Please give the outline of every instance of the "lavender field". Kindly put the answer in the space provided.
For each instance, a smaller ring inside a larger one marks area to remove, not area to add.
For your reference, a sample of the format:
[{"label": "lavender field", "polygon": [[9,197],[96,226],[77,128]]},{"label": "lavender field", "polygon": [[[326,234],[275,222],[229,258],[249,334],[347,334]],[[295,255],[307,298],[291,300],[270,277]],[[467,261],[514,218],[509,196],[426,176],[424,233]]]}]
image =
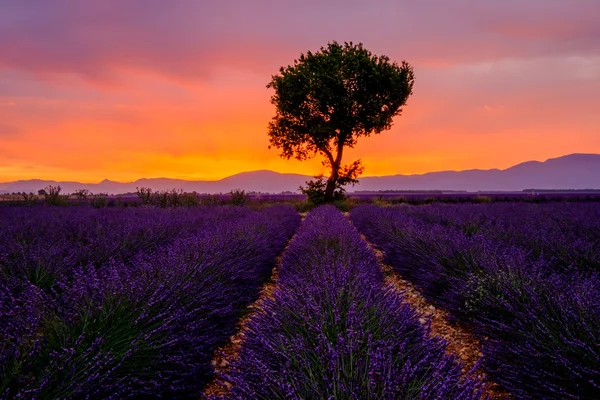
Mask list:
[{"label": "lavender field", "polygon": [[600,394],[600,206],[595,203],[559,203],[539,205],[517,203],[481,205],[434,205],[423,207],[392,207],[386,208],[364,205],[353,210],[351,218],[356,225],[385,255],[385,261],[401,275],[415,284],[429,301],[449,311],[455,321],[470,326],[481,341],[483,367],[491,379],[517,399],[599,399]]},{"label": "lavender field", "polygon": [[0,246],[0,397],[34,399],[83,398],[196,398],[211,376],[213,352],[233,334],[237,321],[248,304],[257,298],[262,285],[269,277],[276,258],[300,223],[300,216],[290,207],[274,207],[258,212],[236,207],[181,209],[95,209],[71,208],[1,209]]},{"label": "lavender field", "polygon": [[[0,207],[0,399],[112,399],[143,398],[278,399],[600,399],[600,207],[599,203],[532,203],[397,205],[393,206],[359,205],[346,216],[332,206],[316,207],[303,218],[291,206],[277,205],[258,209],[230,206],[161,208],[155,207]],[[444,339],[434,334],[429,317],[388,279],[391,275],[411,282],[429,303],[448,312],[448,324],[464,327],[480,344],[475,367],[465,365]]]}]

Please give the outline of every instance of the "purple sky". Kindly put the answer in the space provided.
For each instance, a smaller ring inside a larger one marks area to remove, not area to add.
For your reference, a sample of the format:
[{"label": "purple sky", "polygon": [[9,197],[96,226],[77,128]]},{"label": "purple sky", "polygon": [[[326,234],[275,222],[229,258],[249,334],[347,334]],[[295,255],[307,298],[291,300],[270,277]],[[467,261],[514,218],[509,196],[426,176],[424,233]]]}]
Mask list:
[{"label": "purple sky", "polygon": [[280,159],[276,151],[267,149],[266,125],[274,112],[265,85],[281,65],[287,65],[307,50],[316,50],[331,40],[362,42],[371,52],[413,64],[416,75],[415,93],[391,131],[359,143],[348,157],[364,159],[367,175],[422,172],[445,169],[506,167],[528,159],[543,159],[574,152],[600,152],[600,0],[417,1],[105,1],[92,2],[54,0],[50,2],[4,2],[0,8],[0,181],[33,177],[97,181],[103,178],[122,180],[158,176],[193,178],[217,178],[245,170],[264,169],[308,173],[320,172],[319,159],[304,164]]}]

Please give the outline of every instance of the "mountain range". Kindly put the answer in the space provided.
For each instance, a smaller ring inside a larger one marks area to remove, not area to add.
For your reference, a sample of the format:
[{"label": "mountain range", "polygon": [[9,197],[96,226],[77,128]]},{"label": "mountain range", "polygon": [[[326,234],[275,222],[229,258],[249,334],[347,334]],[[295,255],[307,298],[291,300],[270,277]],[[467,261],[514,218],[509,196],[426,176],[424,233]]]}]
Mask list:
[{"label": "mountain range", "polygon": [[[483,170],[477,169],[458,171],[441,171],[422,174],[361,177],[360,183],[348,191],[413,190],[461,190],[473,192],[478,191],[518,191],[526,189],[600,189],[600,154],[572,154],[543,161],[528,161],[503,170],[497,169]],[[307,175],[283,173],[262,170],[241,173],[214,181],[193,181],[166,178],[140,179],[134,182],[125,183],[106,180],[96,183],[62,182],[34,179],[0,183],[0,193],[25,192],[35,192],[49,185],[60,185],[64,193],[70,193],[82,189],[87,189],[94,193],[102,193],[117,194],[135,192],[137,187],[148,187],[154,190],[163,190],[180,189],[187,192],[195,191],[199,193],[226,193],[234,189],[267,193],[278,193],[286,191],[297,192],[299,186],[313,177]]]}]

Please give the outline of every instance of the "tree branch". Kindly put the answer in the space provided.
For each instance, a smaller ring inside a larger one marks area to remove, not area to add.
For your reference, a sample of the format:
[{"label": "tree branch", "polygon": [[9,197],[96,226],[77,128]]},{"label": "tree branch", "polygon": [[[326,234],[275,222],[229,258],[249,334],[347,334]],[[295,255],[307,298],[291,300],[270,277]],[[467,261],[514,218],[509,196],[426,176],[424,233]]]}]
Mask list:
[{"label": "tree branch", "polygon": [[322,147],[320,147],[319,150],[324,154],[325,154],[329,161],[332,166],[334,165],[334,159],[332,154],[331,151],[326,148]]},{"label": "tree branch", "polygon": [[340,167],[342,158],[343,150],[345,142],[347,135],[343,133],[342,133],[338,136],[337,151],[336,157],[335,160],[335,165],[338,169]]}]

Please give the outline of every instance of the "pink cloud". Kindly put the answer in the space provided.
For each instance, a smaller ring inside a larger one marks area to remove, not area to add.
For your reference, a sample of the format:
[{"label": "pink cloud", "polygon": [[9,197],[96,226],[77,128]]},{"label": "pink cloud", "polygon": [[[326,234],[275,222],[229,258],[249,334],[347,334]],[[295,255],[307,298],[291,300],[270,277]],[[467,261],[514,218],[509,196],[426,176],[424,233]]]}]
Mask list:
[{"label": "pink cloud", "polygon": [[[500,160],[508,160],[559,155],[563,150],[600,151],[597,93],[600,89],[600,26],[594,18],[600,11],[598,0],[518,0],[496,1],[464,0],[383,1],[361,2],[352,0],[260,1],[210,1],[182,0],[177,2],[56,0],[51,2],[7,2],[0,14],[0,148],[23,165],[38,163],[41,171],[88,171],[94,177],[126,170],[128,177],[165,173],[193,175],[196,159],[202,174],[215,174],[213,165],[219,165],[219,171],[237,172],[240,168],[271,168],[311,173],[320,163],[302,164],[279,160],[275,151],[268,151],[265,127],[273,112],[265,85],[280,66],[290,64],[302,51],[315,50],[332,40],[363,42],[370,51],[415,64],[416,76],[415,94],[390,133],[362,142],[349,154],[371,160],[371,170],[379,174],[467,166],[493,167]],[[539,140],[548,154],[540,154]]]},{"label": "pink cloud", "polygon": [[592,16],[600,11],[600,4],[592,0],[554,1],[531,0],[526,2],[433,1],[324,2],[313,0],[300,3],[227,1],[215,2],[182,1],[177,3],[134,1],[81,2],[60,0],[50,3],[13,3],[8,5],[0,16],[0,65],[42,74],[53,73],[76,73],[94,80],[111,80],[124,68],[154,71],[165,75],[201,79],[225,66],[270,73],[281,64],[288,63],[302,51],[315,49],[333,39],[363,41],[376,51],[432,65],[443,65],[501,59],[507,57],[525,57],[600,51],[600,29]]}]

